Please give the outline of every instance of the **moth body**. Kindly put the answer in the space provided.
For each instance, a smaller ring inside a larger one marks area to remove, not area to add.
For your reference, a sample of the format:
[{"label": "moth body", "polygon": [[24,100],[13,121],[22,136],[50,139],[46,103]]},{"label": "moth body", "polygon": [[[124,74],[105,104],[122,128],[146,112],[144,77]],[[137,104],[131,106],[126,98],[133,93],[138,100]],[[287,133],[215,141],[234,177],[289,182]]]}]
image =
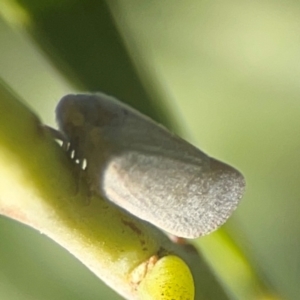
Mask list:
[{"label": "moth body", "polygon": [[68,95],[62,98],[57,107],[56,112],[59,128],[67,137],[72,149],[75,150],[75,158],[81,161],[85,159],[87,163],[87,177],[92,190],[138,217],[147,221],[174,235],[187,238],[194,238],[207,234],[216,229],[224,223],[236,207],[244,192],[245,184],[243,176],[235,169],[223,163],[209,157],[201,151],[144,115],[113,98],[103,94],[81,94],[77,95]]}]

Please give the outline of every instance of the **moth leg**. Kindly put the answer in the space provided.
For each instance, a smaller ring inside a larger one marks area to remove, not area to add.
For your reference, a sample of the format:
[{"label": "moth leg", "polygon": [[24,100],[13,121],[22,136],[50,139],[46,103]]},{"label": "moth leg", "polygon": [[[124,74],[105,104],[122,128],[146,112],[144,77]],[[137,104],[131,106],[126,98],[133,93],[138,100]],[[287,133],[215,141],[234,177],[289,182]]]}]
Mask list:
[{"label": "moth leg", "polygon": [[65,135],[62,132],[51,127],[46,125],[43,125],[43,129],[50,134],[53,138],[53,139],[58,140],[62,142],[62,148],[67,154],[71,160],[75,162],[75,166],[76,164],[76,160],[79,166],[79,174],[76,172],[77,181],[75,193],[75,196],[79,194],[80,190],[80,185],[82,181],[84,176],[83,175],[84,172],[83,167],[84,159],[81,159],[76,156],[76,152]]},{"label": "moth leg", "polygon": [[[79,187],[82,182],[86,182],[88,185],[88,179],[86,175],[88,173],[86,172],[87,166],[87,160],[84,158],[82,158],[78,159],[77,157],[79,169],[78,184]],[[89,188],[88,187],[87,193],[86,204],[89,205],[91,201],[91,199],[93,195],[91,192]]]},{"label": "moth leg", "polygon": [[167,234],[169,238],[173,243],[183,245],[187,244],[187,242],[185,238],[179,237],[171,234]]},{"label": "moth leg", "polygon": [[62,142],[62,146],[63,150],[67,151],[69,146],[69,142],[67,138],[62,132],[51,127],[46,125],[43,125],[43,129],[50,134],[53,138],[54,139],[58,140]]},{"label": "moth leg", "polygon": [[[86,175],[87,161],[85,158],[81,158],[77,151],[76,150],[76,146],[72,145],[68,139],[62,132],[51,127],[46,125],[43,125],[43,129],[50,134],[53,138],[53,139],[58,140],[62,142],[62,148],[67,154],[72,161],[75,162],[76,176],[77,183],[76,185],[75,196],[79,194],[81,189],[81,185],[84,181],[88,182]],[[87,199],[85,204],[89,205],[94,194],[89,188],[87,194],[86,200]]]}]

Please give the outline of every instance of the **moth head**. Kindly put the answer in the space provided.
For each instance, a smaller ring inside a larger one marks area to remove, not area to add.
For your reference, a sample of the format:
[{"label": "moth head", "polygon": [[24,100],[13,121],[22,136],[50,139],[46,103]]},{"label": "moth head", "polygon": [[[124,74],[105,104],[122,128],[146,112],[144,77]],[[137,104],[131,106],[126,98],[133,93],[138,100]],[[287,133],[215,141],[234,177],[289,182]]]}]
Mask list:
[{"label": "moth head", "polygon": [[97,95],[87,94],[70,94],[63,97],[58,104],[56,110],[56,117],[59,128],[67,138],[67,142],[70,144],[70,148],[76,152],[76,156],[81,158],[86,156],[90,151],[90,150],[98,147],[103,142],[104,136],[102,133],[103,128],[108,127],[120,121],[120,110],[116,109],[116,106],[109,96],[106,96],[101,94]]},{"label": "moth head", "polygon": [[84,114],[84,110],[82,110],[83,103],[74,95],[67,95],[61,99],[56,109],[56,117],[59,128],[68,138],[72,144],[72,140],[80,138],[84,133],[86,124],[86,115]]}]

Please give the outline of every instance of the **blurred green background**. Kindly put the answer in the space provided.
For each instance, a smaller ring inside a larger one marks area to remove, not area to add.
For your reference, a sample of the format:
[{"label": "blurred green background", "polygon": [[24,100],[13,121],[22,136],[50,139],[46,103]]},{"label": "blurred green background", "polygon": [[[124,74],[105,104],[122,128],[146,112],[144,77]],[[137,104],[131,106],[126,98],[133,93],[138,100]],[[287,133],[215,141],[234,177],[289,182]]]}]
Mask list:
[{"label": "blurred green background", "polygon": [[[109,1],[83,0],[0,0],[0,76],[3,82],[16,93],[48,124],[54,126],[54,109],[59,99],[67,93],[82,91],[102,91],[119,98],[166,125],[210,155],[225,161],[238,168],[247,177],[247,192],[238,209],[224,227],[245,255],[262,280],[284,299],[299,299],[300,291],[300,150],[300,2],[283,0],[272,1],[256,0],[201,1],[195,0],[179,1],[113,0]],[[0,298],[12,300],[43,299],[120,299],[71,256],[51,241],[30,229],[0,216]],[[214,239],[214,234],[196,241],[200,246]],[[220,245],[219,256],[226,258]],[[228,269],[236,262],[226,261]],[[208,258],[212,261],[217,257]]]}]

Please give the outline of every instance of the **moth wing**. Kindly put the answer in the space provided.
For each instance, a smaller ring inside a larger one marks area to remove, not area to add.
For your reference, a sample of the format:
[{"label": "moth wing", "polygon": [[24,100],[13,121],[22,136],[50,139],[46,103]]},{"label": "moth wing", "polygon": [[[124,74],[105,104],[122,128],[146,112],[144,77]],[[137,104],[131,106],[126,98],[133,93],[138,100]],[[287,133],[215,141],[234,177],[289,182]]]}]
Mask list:
[{"label": "moth wing", "polygon": [[131,213],[176,236],[188,238],[195,238],[210,233],[222,225],[228,218],[236,207],[243,194],[245,185],[243,176],[233,168],[214,159],[197,160],[193,163],[168,156],[161,155],[159,151],[150,153],[143,151],[126,151],[112,158],[107,164],[103,173],[101,185],[102,192],[107,198]]}]

